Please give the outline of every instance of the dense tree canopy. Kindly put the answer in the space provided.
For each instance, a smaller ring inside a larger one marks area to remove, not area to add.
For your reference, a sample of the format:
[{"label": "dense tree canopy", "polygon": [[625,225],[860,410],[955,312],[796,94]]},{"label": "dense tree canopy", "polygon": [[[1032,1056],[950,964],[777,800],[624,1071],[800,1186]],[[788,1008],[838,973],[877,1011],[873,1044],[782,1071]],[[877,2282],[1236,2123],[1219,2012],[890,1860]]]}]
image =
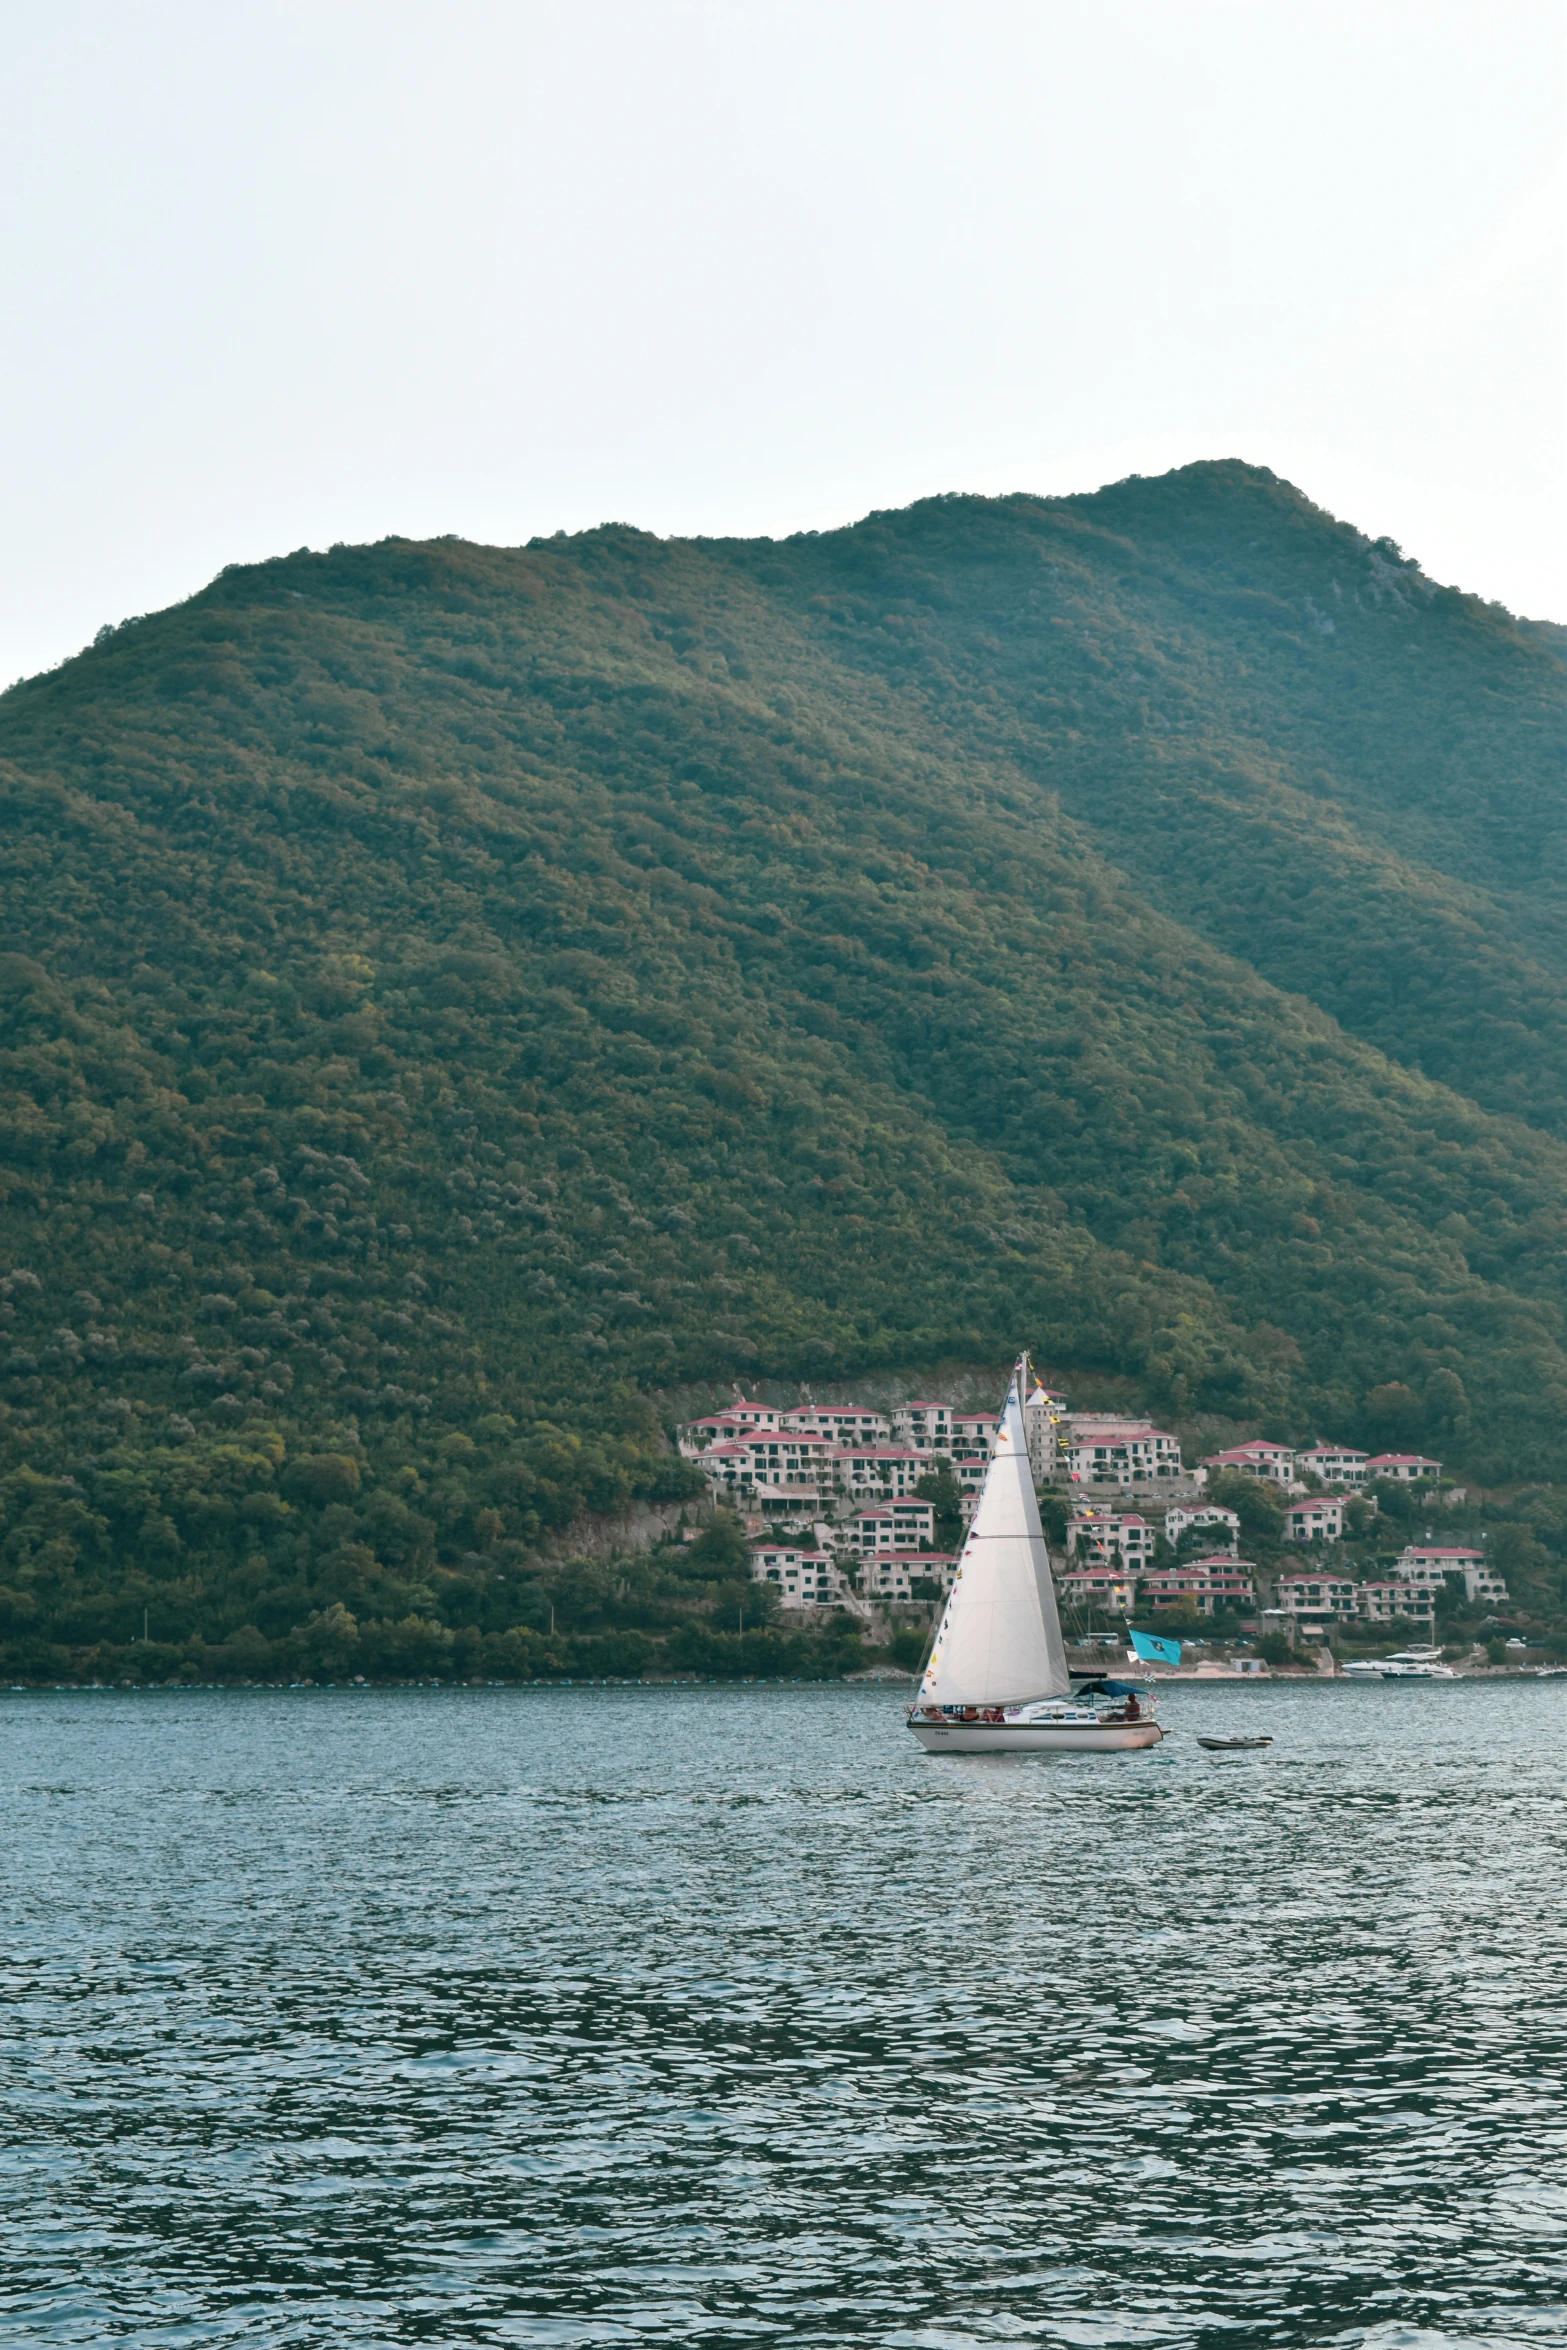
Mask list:
[{"label": "dense tree canopy", "polygon": [[0,1393],[7,1632],[42,1658],[126,1641],[157,1613],[170,1639],[285,1641],[338,1608],[354,1622],[500,1637],[538,1616],[539,1557],[582,1514],[680,1502],[694,1482],[660,1427],[668,1394],[738,1378],[831,1383],[1033,1346],[1064,1373],[1117,1374],[1159,1413],[1427,1446],[1485,1479],[1554,1475],[1567,1401],[1567,1063],[1559,1030],[1567,945],[1560,808],[1567,672],[1545,634],[1444,589],[1263,473],[1227,464],[1064,501],[946,499],[788,542],[668,543],[619,527],[515,550],[392,541],[231,570],[183,607],[108,630],[81,658],[0,698],[7,940],[0,962]]}]

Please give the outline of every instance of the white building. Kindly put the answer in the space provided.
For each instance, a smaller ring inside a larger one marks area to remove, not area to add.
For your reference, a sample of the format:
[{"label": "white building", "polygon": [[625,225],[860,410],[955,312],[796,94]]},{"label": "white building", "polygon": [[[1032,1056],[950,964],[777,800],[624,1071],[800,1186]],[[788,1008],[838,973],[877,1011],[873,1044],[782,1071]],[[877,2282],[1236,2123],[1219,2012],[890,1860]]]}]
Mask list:
[{"label": "white building", "polygon": [[1483,1551],[1459,1546],[1408,1544],[1395,1564],[1399,1578],[1435,1591],[1444,1587],[1447,1576],[1461,1574],[1469,1601],[1506,1601],[1508,1594],[1504,1579],[1489,1563]]},{"label": "white building", "polygon": [[889,1421],[882,1413],[851,1403],[835,1405],[804,1405],[780,1412],[778,1423],[781,1428],[796,1429],[822,1435],[842,1444],[886,1442],[892,1436]]},{"label": "white building", "polygon": [[678,1434],[678,1448],[685,1457],[697,1457],[714,1442],[745,1437],[750,1431],[737,1412],[721,1411],[705,1415],[681,1427]]},{"label": "white building", "polygon": [[1252,1563],[1224,1553],[1153,1569],[1139,1578],[1139,1601],[1158,1610],[1189,1604],[1207,1616],[1221,1609],[1239,1611],[1256,1605],[1255,1569]]},{"label": "white building", "polygon": [[841,1604],[851,1596],[850,1585],[838,1562],[825,1552],[782,1545],[760,1545],[751,1549],[750,1572],[752,1580],[771,1582],[778,1590],[781,1603],[786,1606],[829,1606]]},{"label": "white building", "polygon": [[1178,1477],[1182,1474],[1179,1442],[1146,1421],[1115,1415],[1071,1414],[1057,1438],[1073,1483],[1113,1482],[1124,1486]]},{"label": "white building", "polygon": [[1076,1561],[1059,1573],[1057,1579],[1061,1595],[1066,1601],[1095,1608],[1112,1615],[1127,1616],[1134,1612],[1138,1587],[1136,1576],[1119,1565],[1100,1562]]},{"label": "white building", "polygon": [[713,1441],[696,1458],[718,1497],[730,1500],[748,1498],[764,1508],[769,1501],[813,1502],[831,1487],[835,1449],[827,1439],[802,1432],[788,1434],[774,1430]]},{"label": "white building", "polygon": [[957,1561],[953,1555],[914,1551],[874,1553],[863,1558],[856,1571],[862,1595],[882,1602],[912,1598],[915,1585],[936,1584],[942,1592],[949,1591],[955,1577]]},{"label": "white building", "polygon": [[955,1410],[951,1416],[951,1435],[954,1444],[971,1450],[977,1448],[988,1454],[993,1451],[999,1422],[995,1412],[972,1412]]},{"label": "white building", "polygon": [[928,1452],[950,1454],[953,1413],[952,1407],[930,1400],[915,1400],[893,1408],[890,1416],[892,1436],[898,1443]]},{"label": "white building", "polygon": [[1117,1565],[1135,1575],[1151,1565],[1154,1557],[1154,1530],[1140,1515],[1103,1509],[1078,1509],[1067,1523],[1067,1554],[1085,1565]]},{"label": "white building", "polygon": [[1276,1580],[1277,1609],[1297,1617],[1321,1619],[1328,1618],[1353,1618],[1358,1612],[1359,1587],[1351,1577],[1304,1569],[1280,1575]]},{"label": "white building", "polygon": [[1286,1539],[1303,1543],[1339,1541],[1342,1537],[1345,1502],[1342,1497],[1322,1495],[1293,1500],[1286,1504],[1284,1530]]},{"label": "white building", "polygon": [[1164,1522],[1165,1537],[1173,1546],[1177,1546],[1187,1530],[1193,1527],[1212,1530],[1207,1539],[1227,1541],[1232,1551],[1238,1548],[1240,1521],[1237,1512],[1213,1503],[1189,1506],[1175,1505],[1167,1511]]},{"label": "white building", "polygon": [[1324,1485],[1358,1488],[1365,1483],[1367,1455],[1352,1448],[1319,1442],[1295,1455],[1297,1470],[1314,1472]]},{"label": "white building", "polygon": [[1370,1457],[1366,1463],[1366,1475],[1368,1479],[1384,1478],[1405,1481],[1440,1480],[1441,1463],[1426,1456],[1409,1455],[1389,1453]]},{"label": "white building", "polygon": [[914,1486],[933,1468],[931,1456],[906,1446],[857,1444],[831,1450],[831,1476],[840,1489],[857,1498],[885,1497],[901,1498],[911,1493]]},{"label": "white building", "polygon": [[1251,1476],[1268,1478],[1287,1488],[1293,1481],[1294,1452],[1290,1447],[1261,1440],[1257,1440],[1219,1452],[1205,1459],[1202,1465],[1211,1477],[1229,1471]]},{"label": "white building", "polygon": [[1060,1437],[1065,1427],[1065,1398],[1037,1385],[1025,1401],[1023,1417],[1031,1470],[1036,1484],[1048,1482],[1057,1474],[1060,1455]]},{"label": "white building", "polygon": [[904,1500],[858,1509],[844,1522],[838,1534],[845,1546],[862,1554],[914,1550],[934,1541],[934,1504],[914,1500]]},{"label": "white building", "polygon": [[1431,1590],[1401,1579],[1369,1582],[1358,1587],[1358,1611],[1363,1619],[1371,1622],[1384,1623],[1400,1618],[1429,1625],[1434,1616],[1434,1596]]}]

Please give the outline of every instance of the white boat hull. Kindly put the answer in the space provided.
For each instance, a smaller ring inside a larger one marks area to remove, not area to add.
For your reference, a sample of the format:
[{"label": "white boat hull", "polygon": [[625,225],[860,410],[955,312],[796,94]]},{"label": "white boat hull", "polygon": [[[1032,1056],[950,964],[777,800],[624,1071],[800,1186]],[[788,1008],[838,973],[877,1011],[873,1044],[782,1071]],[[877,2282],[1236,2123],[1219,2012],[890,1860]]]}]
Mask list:
[{"label": "white boat hull", "polygon": [[1164,1735],[1156,1721],[1146,1720],[1134,1723],[1078,1723],[1066,1722],[1026,1724],[939,1723],[915,1719],[909,1725],[925,1750],[932,1753],[1031,1752],[1104,1752],[1153,1747]]}]

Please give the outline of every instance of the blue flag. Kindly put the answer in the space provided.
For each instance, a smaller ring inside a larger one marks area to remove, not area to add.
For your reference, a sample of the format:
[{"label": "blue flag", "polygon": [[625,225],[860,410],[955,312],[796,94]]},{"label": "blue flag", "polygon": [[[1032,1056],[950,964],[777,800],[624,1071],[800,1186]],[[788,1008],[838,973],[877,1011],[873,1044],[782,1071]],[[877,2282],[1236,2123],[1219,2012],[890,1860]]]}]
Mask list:
[{"label": "blue flag", "polygon": [[1134,1651],[1140,1659],[1151,1662],[1156,1661],[1179,1665],[1183,1648],[1179,1641],[1131,1629],[1129,1636]]}]

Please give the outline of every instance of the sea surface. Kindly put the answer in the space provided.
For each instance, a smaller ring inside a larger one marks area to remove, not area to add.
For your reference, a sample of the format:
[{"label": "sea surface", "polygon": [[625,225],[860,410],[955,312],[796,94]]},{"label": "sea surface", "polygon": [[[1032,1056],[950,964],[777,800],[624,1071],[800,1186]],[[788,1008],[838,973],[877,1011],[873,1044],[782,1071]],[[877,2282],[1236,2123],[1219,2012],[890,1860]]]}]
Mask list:
[{"label": "sea surface", "polygon": [[[882,1686],[3,1693],[3,2032],[0,2048],[0,2337],[6,2344],[732,2346],[1202,2346],[1357,2344],[1406,2350],[1567,2342],[1567,1683],[1172,1688],[1161,1701],[1167,1740],[1146,1755],[927,1758],[901,1725],[904,1690]],[[1207,1758],[1196,1731],[1272,1733],[1266,1753]]]}]

